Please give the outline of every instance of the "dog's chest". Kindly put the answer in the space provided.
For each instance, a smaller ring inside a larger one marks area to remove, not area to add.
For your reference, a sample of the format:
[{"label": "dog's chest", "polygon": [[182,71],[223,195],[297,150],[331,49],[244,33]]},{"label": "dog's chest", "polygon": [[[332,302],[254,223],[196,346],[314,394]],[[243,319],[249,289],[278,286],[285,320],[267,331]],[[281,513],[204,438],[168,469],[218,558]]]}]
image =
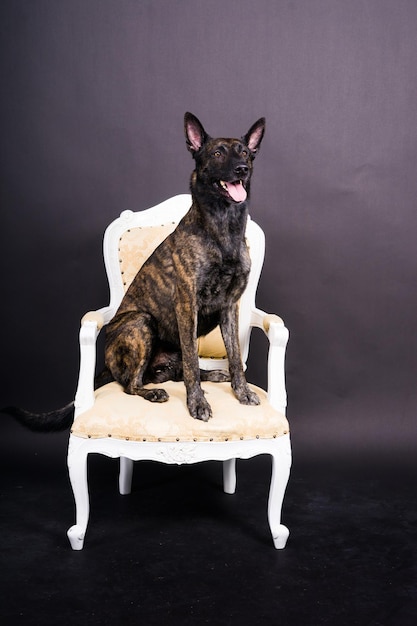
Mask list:
[{"label": "dog's chest", "polygon": [[246,286],[250,268],[249,254],[242,253],[240,256],[220,258],[216,261],[212,260],[201,267],[197,284],[197,303],[200,308],[216,310],[223,307],[229,301],[237,301],[242,294]]}]

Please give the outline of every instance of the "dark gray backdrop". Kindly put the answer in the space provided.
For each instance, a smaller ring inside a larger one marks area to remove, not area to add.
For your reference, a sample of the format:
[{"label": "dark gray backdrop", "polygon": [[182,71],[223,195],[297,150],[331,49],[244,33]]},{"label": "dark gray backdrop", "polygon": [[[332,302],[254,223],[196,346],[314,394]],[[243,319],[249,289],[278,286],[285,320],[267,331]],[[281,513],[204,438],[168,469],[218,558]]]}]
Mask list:
[{"label": "dark gray backdrop", "polygon": [[[292,334],[287,358],[289,407],[295,454],[322,455],[324,441],[329,450],[383,450],[394,456],[414,449],[416,434],[416,312],[417,2],[406,0],[2,0],[0,22],[2,54],[1,140],[2,382],[0,405],[15,403],[39,410],[51,409],[71,399],[77,380],[79,319],[86,310],[106,305],[109,297],[100,254],[103,229],[123,208],[140,209],[187,190],[192,161],[183,141],[183,114],[188,109],[197,115],[212,135],[242,135],[260,115],[267,118],[267,133],[255,167],[251,213],[267,233],[267,258],[258,294],[258,306],[283,316]],[[256,336],[249,373],[253,382],[266,383],[262,359],[266,342]]]}]

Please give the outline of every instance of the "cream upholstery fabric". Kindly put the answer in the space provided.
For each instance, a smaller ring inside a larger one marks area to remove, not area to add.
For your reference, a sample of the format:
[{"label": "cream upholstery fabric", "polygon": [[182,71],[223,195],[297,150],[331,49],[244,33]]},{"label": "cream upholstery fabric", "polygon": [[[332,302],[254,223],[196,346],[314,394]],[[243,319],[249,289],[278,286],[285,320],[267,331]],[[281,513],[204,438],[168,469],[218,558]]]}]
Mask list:
[{"label": "cream upholstery fabric", "polygon": [[174,222],[158,226],[138,227],[125,231],[120,239],[119,250],[120,269],[123,277],[123,282],[126,292],[137,273],[147,259],[161,242],[175,229],[177,224]]},{"label": "cream upholstery fabric", "polygon": [[274,314],[266,314],[263,321],[263,326],[266,333],[268,333],[271,323],[276,323],[283,324],[283,320],[278,316]]},{"label": "cream upholstery fabric", "polygon": [[215,329],[206,335],[197,339],[197,343],[198,355],[203,358],[209,358],[222,359],[227,357],[226,349],[223,340],[219,325]]},{"label": "cream upholstery fabric", "polygon": [[229,383],[202,382],[202,387],[213,410],[213,416],[207,423],[194,419],[189,415],[186,405],[185,388],[183,382],[168,382],[161,385],[148,385],[148,387],[163,387],[170,394],[168,411],[166,403],[152,403],[140,397],[126,394],[118,383],[112,382],[95,391],[96,400],[93,408],[80,415],[75,419],[71,432],[76,436],[86,438],[97,438],[110,437],[137,441],[164,442],[187,441],[220,441],[262,438],[274,438],[289,433],[288,419],[271,407],[263,390],[251,385],[262,400],[259,406],[242,406],[235,397]]},{"label": "cream upholstery fabric", "polygon": [[97,329],[100,330],[104,325],[104,319],[102,314],[98,311],[90,311],[83,316],[81,320],[81,325],[85,322],[95,322],[97,325]]}]

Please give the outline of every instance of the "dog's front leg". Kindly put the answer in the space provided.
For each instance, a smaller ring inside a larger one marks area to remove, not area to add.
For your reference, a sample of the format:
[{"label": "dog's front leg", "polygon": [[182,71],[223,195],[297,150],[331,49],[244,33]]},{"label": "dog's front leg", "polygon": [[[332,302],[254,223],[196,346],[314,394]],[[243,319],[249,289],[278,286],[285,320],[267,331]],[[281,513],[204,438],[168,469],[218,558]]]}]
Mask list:
[{"label": "dog's front leg", "polygon": [[177,322],[178,326],[181,346],[183,367],[183,377],[187,395],[187,405],[190,415],[194,418],[204,421],[208,421],[212,415],[211,407],[205,398],[201,386],[197,347],[197,310],[194,298],[190,298],[188,291],[182,293],[179,288],[176,308]]},{"label": "dog's front leg", "polygon": [[251,390],[247,383],[244,373],[240,347],[238,331],[238,305],[234,304],[223,310],[221,316],[220,326],[229,362],[229,369],[232,389],[240,403],[248,405],[257,405],[261,403],[256,393]]}]

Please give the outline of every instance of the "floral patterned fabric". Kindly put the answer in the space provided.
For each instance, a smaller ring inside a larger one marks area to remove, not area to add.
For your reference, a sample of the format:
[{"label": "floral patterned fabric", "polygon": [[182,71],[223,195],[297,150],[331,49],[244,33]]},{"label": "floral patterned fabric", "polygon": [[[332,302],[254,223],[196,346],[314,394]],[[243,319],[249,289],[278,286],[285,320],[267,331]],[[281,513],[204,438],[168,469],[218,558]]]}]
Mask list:
[{"label": "floral patterned fabric", "polygon": [[125,231],[120,239],[119,250],[120,269],[123,277],[123,282],[126,292],[137,273],[147,259],[161,242],[175,229],[177,224],[173,222],[167,224],[158,226],[138,227]]},{"label": "floral patterned fabric", "polygon": [[86,438],[98,438],[109,437],[137,441],[165,442],[186,441],[228,441],[279,437],[289,432],[289,426],[286,417],[271,407],[263,390],[251,385],[261,399],[261,404],[257,406],[247,406],[240,404],[232,392],[230,383],[222,383],[202,382],[202,387],[213,411],[213,416],[207,423],[192,418],[187,410],[185,388],[183,382],[168,382],[161,385],[148,385],[147,387],[163,387],[168,393],[170,397],[167,403],[152,403],[140,397],[126,394],[120,385],[114,382],[106,385],[95,392],[96,400],[93,407],[75,419],[71,432],[76,436]]}]

